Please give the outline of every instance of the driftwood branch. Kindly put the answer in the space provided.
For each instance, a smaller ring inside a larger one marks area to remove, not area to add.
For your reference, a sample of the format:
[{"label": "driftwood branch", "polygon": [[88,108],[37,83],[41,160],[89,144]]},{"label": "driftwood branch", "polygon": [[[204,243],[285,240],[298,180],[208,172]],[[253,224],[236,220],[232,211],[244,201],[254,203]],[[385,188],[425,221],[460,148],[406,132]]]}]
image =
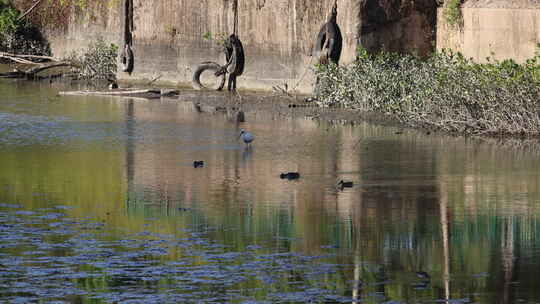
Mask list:
[{"label": "driftwood branch", "polygon": [[50,61],[59,61],[59,60],[53,57],[49,56],[31,55],[19,54],[13,54],[4,52],[0,52],[0,58],[2,58],[10,60],[18,63],[27,64],[40,64],[29,60],[32,59],[36,59]]},{"label": "driftwood branch", "polygon": [[68,62],[58,62],[53,64],[47,65],[38,66],[25,71],[24,73],[28,74],[29,75],[34,75],[45,70],[53,68],[62,67],[72,66],[72,64]]},{"label": "driftwood branch", "polygon": [[[56,63],[45,65],[41,64],[38,66],[33,67],[27,70],[23,70],[15,68],[15,70],[11,72],[4,73],[0,73],[0,78],[20,78],[33,79],[40,78],[36,75],[43,71],[54,68],[72,66],[72,64],[68,62],[56,62]],[[58,74],[54,76],[58,76]]]},{"label": "driftwood branch", "polygon": [[19,56],[14,56],[11,54],[4,53],[0,53],[0,58],[2,58],[10,60],[17,63],[26,64],[32,65],[36,63],[26,59],[18,57]]},{"label": "driftwood branch", "polygon": [[59,95],[83,95],[106,96],[129,97],[155,98],[162,97],[169,97],[174,96],[179,94],[179,91],[174,89],[162,89],[156,88],[146,89],[131,88],[127,89],[116,89],[105,91],[90,91],[86,90],[82,91],[65,91],[59,92]]},{"label": "driftwood branch", "polygon": [[133,95],[149,93],[160,94],[161,91],[157,89],[133,89],[129,90],[107,91],[65,91],[59,92],[59,95],[105,95],[120,96]]}]

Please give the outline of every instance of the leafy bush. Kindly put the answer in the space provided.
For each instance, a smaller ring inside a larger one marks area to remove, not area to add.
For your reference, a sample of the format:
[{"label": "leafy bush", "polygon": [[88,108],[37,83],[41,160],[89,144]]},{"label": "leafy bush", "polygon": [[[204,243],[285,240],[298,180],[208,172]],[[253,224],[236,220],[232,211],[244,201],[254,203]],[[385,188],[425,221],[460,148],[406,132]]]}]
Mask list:
[{"label": "leafy bush", "polygon": [[351,65],[344,67],[338,67],[334,65],[319,66],[317,71],[318,81],[317,97],[322,106],[337,106],[384,113],[410,126],[434,127],[445,131],[472,134],[501,134],[540,135],[540,54],[520,65],[512,60],[491,61],[486,64],[475,63],[459,54],[447,50],[435,54],[426,60],[420,59],[411,55],[401,55],[383,52],[372,56],[361,48],[358,53],[358,59]]},{"label": "leafy bush", "polygon": [[454,28],[461,28],[463,21],[463,17],[461,11],[461,0],[446,0],[444,4],[443,15],[445,19],[448,24],[449,25]]},{"label": "leafy bush", "polygon": [[18,22],[19,12],[11,6],[8,0],[0,0],[0,33],[7,33],[14,32],[18,26]]},{"label": "leafy bush", "polygon": [[116,76],[117,66],[118,47],[114,44],[107,44],[102,38],[98,38],[95,42],[91,43],[88,47],[80,52],[74,52],[65,59],[78,68],[78,72],[81,77],[88,79],[101,79],[114,80]]},{"label": "leafy bush", "polygon": [[50,48],[48,44],[37,27],[23,19],[19,19],[20,12],[14,8],[13,8],[8,0],[0,0],[0,51],[22,54],[39,55],[50,55]]}]

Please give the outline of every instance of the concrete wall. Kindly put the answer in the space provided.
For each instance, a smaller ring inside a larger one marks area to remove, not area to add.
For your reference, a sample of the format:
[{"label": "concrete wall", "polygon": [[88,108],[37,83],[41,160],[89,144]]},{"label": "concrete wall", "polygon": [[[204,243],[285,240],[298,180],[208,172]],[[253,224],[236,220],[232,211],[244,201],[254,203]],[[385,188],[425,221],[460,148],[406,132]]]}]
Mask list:
[{"label": "concrete wall", "polygon": [[[124,79],[151,79],[161,75],[160,80],[170,81],[174,83],[185,83],[190,81],[193,72],[198,63],[205,61],[216,61],[224,64],[219,43],[203,38],[208,32],[214,37],[229,35],[233,30],[233,13],[231,0],[205,0],[201,1],[183,0],[164,0],[156,1],[134,0],[134,32],[135,70],[131,76],[123,73],[119,76]],[[265,89],[285,83],[291,88],[297,85],[300,91],[309,91],[313,78],[309,70],[311,57],[308,56],[314,38],[320,27],[324,22],[333,2],[332,0],[317,1],[307,0],[239,0],[239,25],[238,34],[244,45],[246,57],[245,73],[238,81],[240,88]],[[344,38],[343,62],[349,62],[353,60],[356,47],[356,31],[358,20],[358,9],[351,1],[341,0],[338,4],[338,19]]]},{"label": "concrete wall", "polygon": [[[111,0],[89,1],[84,10],[78,7],[71,6],[59,12],[58,4],[54,6],[50,4],[58,2],[56,1],[42,1],[36,11],[41,14],[31,16],[31,21],[41,25],[50,44],[54,56],[62,58],[74,51],[79,51],[83,48],[87,47],[89,43],[99,38],[103,38],[107,42],[118,44],[121,40],[122,21],[120,8],[121,4],[121,0]],[[24,0],[15,1],[21,11],[23,11],[34,3]],[[44,18],[54,19],[52,20],[41,20]]]},{"label": "concrete wall", "polygon": [[[201,61],[213,61],[224,62],[219,44],[203,37],[209,32],[213,37],[230,34],[233,29],[232,0],[133,0],[133,48],[135,56],[135,68],[131,75],[119,72],[119,80],[144,81],[159,77],[159,82],[177,85],[189,84],[194,69]],[[311,92],[314,79],[312,68],[315,62],[309,55],[311,47],[320,28],[330,12],[334,0],[239,0],[239,35],[244,45],[246,56],[246,68],[244,74],[238,81],[239,88],[271,90],[272,86],[287,83],[289,87],[305,93]],[[432,48],[433,38],[421,32],[427,27],[429,32],[433,32],[433,23],[427,15],[434,14],[415,9],[413,4],[426,2],[430,0],[338,0],[338,22],[344,39],[341,64],[347,64],[354,60],[359,42],[370,50],[384,49],[427,52]],[[83,12],[74,10],[66,28],[48,28],[47,32],[55,55],[60,56],[85,46],[91,41],[100,36],[118,45],[123,46],[124,0],[104,0],[97,2],[90,2]]]},{"label": "concrete wall", "polygon": [[462,8],[463,25],[461,29],[449,27],[444,20],[443,9],[439,9],[437,32],[437,49],[449,48],[462,53],[466,58],[472,58],[478,62],[485,62],[487,57],[502,60],[511,58],[520,63],[534,56],[540,41],[540,8],[533,5],[518,5],[514,2],[510,1],[495,6],[491,4],[482,6],[478,3],[466,5]]},{"label": "concrete wall", "polygon": [[[468,0],[463,7],[464,25],[462,31],[446,27],[440,7],[437,13],[436,0],[338,0],[338,21],[344,40],[341,64],[347,64],[354,60],[357,47],[361,45],[370,51],[386,50],[427,55],[436,48],[451,48],[479,61],[494,53],[496,58],[512,58],[521,61],[532,56],[540,39],[540,7],[533,6],[535,0]],[[119,72],[119,80],[148,81],[159,77],[159,82],[176,85],[189,85],[194,68],[202,61],[216,61],[224,64],[219,43],[204,38],[208,32],[214,37],[231,34],[233,27],[232,0],[133,0],[133,48],[135,56],[135,68],[131,75]],[[311,92],[314,79],[312,68],[314,61],[308,54],[321,25],[325,22],[334,0],[239,0],[239,35],[244,45],[246,56],[246,68],[244,74],[238,81],[239,88],[271,90],[272,86],[287,83],[289,87],[305,93]],[[124,0],[88,1],[85,10],[74,8],[66,28],[47,27],[47,31],[54,54],[60,56],[85,46],[99,36],[122,47],[124,39]]]}]

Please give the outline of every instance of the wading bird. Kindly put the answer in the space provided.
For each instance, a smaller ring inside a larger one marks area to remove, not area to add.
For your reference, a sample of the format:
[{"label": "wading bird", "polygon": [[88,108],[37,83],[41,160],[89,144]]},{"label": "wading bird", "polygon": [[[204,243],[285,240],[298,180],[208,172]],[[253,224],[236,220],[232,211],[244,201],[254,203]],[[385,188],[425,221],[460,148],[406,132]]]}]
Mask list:
[{"label": "wading bird", "polygon": [[241,130],[239,136],[246,145],[248,147],[249,147],[251,143],[254,139],[254,137],[251,133],[246,131],[242,129]]}]

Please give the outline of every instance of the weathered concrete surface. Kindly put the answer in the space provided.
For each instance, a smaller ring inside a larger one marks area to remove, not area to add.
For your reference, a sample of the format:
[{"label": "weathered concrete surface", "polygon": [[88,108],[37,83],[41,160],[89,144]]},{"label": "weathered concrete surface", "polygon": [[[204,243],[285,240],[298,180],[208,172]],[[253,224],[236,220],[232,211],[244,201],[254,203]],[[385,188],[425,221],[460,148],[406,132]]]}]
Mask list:
[{"label": "weathered concrete surface", "polygon": [[[153,79],[159,76],[159,81],[178,85],[189,84],[194,69],[201,61],[213,61],[224,62],[218,42],[203,38],[209,33],[216,37],[230,34],[233,29],[232,0],[157,0],[153,1],[133,0],[133,48],[135,56],[135,68],[131,75],[119,72],[119,79],[136,81]],[[314,79],[312,69],[314,61],[309,55],[311,47],[320,28],[329,13],[334,0],[239,0],[239,36],[243,42],[247,58],[245,73],[238,80],[239,88],[270,90],[272,86],[287,83],[289,88],[305,93],[311,92]],[[338,13],[337,20],[343,35],[343,50],[340,63],[345,64],[353,61],[359,44],[372,51],[383,49],[424,54],[432,49],[436,7],[431,0],[338,0]],[[104,0],[98,2],[88,1],[84,11],[73,9],[65,28],[48,27],[47,32],[55,55],[62,56],[85,46],[97,36],[123,47],[124,0]]]},{"label": "weathered concrete surface", "polygon": [[415,53],[421,56],[427,55],[433,51],[435,38],[435,26],[437,14],[437,3],[433,0],[417,0],[413,1],[399,0],[367,0],[361,1],[360,18],[361,27],[359,30],[359,37],[362,46],[368,50],[373,52],[381,50],[398,52]]},{"label": "weathered concrete surface", "polygon": [[[224,63],[217,37],[224,37],[233,31],[233,18],[232,1],[228,0],[217,1],[163,0],[158,2],[134,0],[134,33],[135,69],[133,75],[121,74],[121,79],[151,79],[161,74],[161,80],[183,83],[188,83],[197,64],[204,61],[214,61]],[[297,88],[301,91],[310,91],[313,80],[309,54],[315,36],[330,10],[333,0],[327,0],[314,3],[308,0],[281,0],[275,1],[253,0],[240,1],[239,2],[239,25],[238,34],[244,45],[246,57],[246,70],[238,82],[240,88],[269,89],[273,86],[287,83],[289,88]],[[338,1],[338,18],[344,38],[343,62],[353,61],[357,33],[358,13],[350,1]],[[215,39],[205,39],[208,33]]]},{"label": "weathered concrete surface", "polygon": [[[438,48],[450,47],[480,61],[494,53],[496,58],[513,58],[520,61],[533,56],[536,44],[540,42],[539,0],[469,0],[464,5],[463,11],[465,23],[463,30],[457,31],[446,27],[440,10],[437,18],[436,0],[338,0],[338,13],[337,20],[343,35],[343,50],[340,64],[346,64],[354,60],[359,44],[370,51],[387,50],[425,55],[434,50],[436,41]],[[135,66],[132,74],[118,72],[119,80],[148,81],[159,77],[159,82],[177,85],[189,85],[194,68],[202,61],[224,62],[218,39],[233,32],[233,19],[232,0],[133,0],[133,49],[135,56]],[[302,93],[310,93],[314,80],[312,69],[315,61],[309,56],[311,47],[321,26],[326,20],[334,0],[239,0],[239,25],[238,34],[244,45],[246,56],[246,66],[244,74],[237,80],[240,88],[271,90],[272,86],[287,83],[289,89],[295,89]],[[124,43],[124,0],[87,1],[85,9],[73,8],[65,27],[47,26],[47,33],[53,52],[57,56],[62,56],[85,46],[98,37],[122,47]],[[17,0],[28,4],[33,3],[26,0]],[[40,5],[51,5],[47,0]],[[214,39],[205,39],[209,33]]]},{"label": "weathered concrete surface", "polygon": [[500,60],[511,59],[522,62],[534,56],[540,41],[540,1],[534,0],[528,0],[506,1],[494,0],[490,1],[471,1],[464,4],[462,8],[463,24],[462,29],[449,27],[444,20],[443,9],[439,9],[437,32],[437,49],[449,48],[462,53],[466,58],[472,58],[477,62],[485,62],[487,57]]},{"label": "weathered concrete surface", "polygon": [[[314,81],[312,69],[314,61],[309,55],[317,33],[329,14],[333,0],[314,1],[310,0],[239,0],[239,35],[244,45],[246,56],[246,67],[244,75],[239,79],[239,87],[255,89],[268,89],[275,85],[287,83],[288,87],[303,92],[310,92]],[[227,35],[233,31],[233,13],[231,0],[211,0],[195,2],[189,0],[153,2],[134,0],[134,49],[136,53],[135,72],[130,76],[122,73],[121,78],[127,79],[154,78],[161,74],[161,79],[182,83],[188,82],[198,62],[213,60],[224,64],[219,43],[203,38],[207,32],[214,37]],[[341,63],[345,64],[354,60],[359,43],[370,50],[384,49],[415,52],[425,54],[432,50],[436,8],[431,0],[402,1],[398,0],[387,1],[377,0],[338,0],[338,22],[344,39]]]},{"label": "weathered concrete surface", "polygon": [[[31,14],[27,17],[30,21],[41,27],[45,35],[51,46],[53,54],[58,57],[63,57],[68,55],[74,51],[78,51],[99,37],[110,43],[118,43],[120,38],[121,28],[120,8],[121,0],[109,0],[91,1],[87,0],[77,1],[78,5],[71,5],[72,0],[56,1],[41,1]],[[14,5],[21,11],[25,11],[35,3],[35,1],[27,0],[13,0]]]}]

